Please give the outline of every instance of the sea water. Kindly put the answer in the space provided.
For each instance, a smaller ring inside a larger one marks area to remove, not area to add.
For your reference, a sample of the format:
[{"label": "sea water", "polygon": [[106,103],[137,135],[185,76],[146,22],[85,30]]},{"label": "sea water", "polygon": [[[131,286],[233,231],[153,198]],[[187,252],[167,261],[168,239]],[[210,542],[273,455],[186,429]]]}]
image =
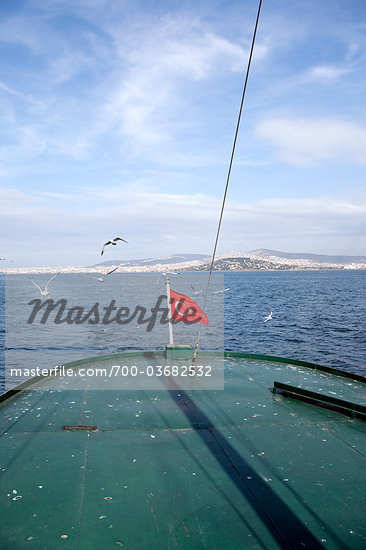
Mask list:
[{"label": "sea water", "polygon": [[[235,272],[225,275],[225,284],[231,288],[225,295],[225,349],[286,357],[307,361],[366,375],[366,270],[324,270],[316,271]],[[272,319],[267,322],[263,321],[272,311]]]}]

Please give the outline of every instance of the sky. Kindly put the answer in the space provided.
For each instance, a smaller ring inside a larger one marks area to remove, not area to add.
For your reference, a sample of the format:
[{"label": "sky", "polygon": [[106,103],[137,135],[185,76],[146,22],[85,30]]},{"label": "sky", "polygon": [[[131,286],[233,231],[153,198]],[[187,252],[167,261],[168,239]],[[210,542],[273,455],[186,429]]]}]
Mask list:
[{"label": "sky", "polygon": [[[3,267],[94,265],[100,261],[103,242],[120,235],[129,243],[107,248],[104,260],[126,260],[183,253],[212,254],[258,4],[257,0],[160,0],[0,0],[0,256],[15,260],[2,262]],[[291,252],[366,255],[366,2],[358,0],[263,0],[259,25],[217,253],[267,248]]]}]

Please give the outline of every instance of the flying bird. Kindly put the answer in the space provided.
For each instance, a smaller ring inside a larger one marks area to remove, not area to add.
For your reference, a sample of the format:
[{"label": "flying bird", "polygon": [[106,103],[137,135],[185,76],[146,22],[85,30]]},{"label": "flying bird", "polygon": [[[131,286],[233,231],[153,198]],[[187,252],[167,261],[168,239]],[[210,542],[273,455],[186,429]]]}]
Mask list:
[{"label": "flying bird", "polygon": [[117,267],[106,273],[101,277],[87,276],[80,274],[78,275],[85,278],[95,279],[102,283],[106,277],[118,269],[119,269],[119,266],[117,266]]},{"label": "flying bird", "polygon": [[201,293],[201,290],[196,290],[191,284],[191,287],[193,291],[194,295],[197,295]]},{"label": "flying bird", "polygon": [[101,253],[102,256],[104,253],[105,248],[109,245],[113,245],[113,246],[117,245],[118,240],[119,241],[122,241],[126,243],[128,242],[125,239],[118,237],[115,238],[110,240],[105,243],[104,244]]},{"label": "flying bird", "polygon": [[269,315],[264,319],[264,322],[266,322],[270,320],[272,320],[272,310]]},{"label": "flying bird", "polygon": [[157,280],[156,282],[156,286],[157,286],[159,282],[161,277],[166,277],[170,275],[179,275],[182,273],[173,271],[166,271],[168,272],[164,272],[159,275]]},{"label": "flying bird", "polygon": [[51,281],[58,275],[59,275],[60,271],[50,278],[46,284],[45,288],[43,289],[29,277],[29,278],[34,285],[38,288],[42,296],[47,297],[45,298],[50,299],[49,295],[51,294],[48,291],[48,286]]},{"label": "flying bird", "polygon": [[172,271],[166,271],[168,272],[163,272],[161,276],[165,276],[171,274],[175,275],[179,275],[181,274],[180,272]]}]

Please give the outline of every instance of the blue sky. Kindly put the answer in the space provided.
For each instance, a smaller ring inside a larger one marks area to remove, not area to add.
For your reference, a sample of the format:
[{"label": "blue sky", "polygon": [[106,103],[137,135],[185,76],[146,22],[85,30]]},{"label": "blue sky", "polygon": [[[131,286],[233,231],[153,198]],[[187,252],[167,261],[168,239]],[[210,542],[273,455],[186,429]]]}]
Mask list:
[{"label": "blue sky", "polygon": [[[128,259],[184,253],[211,253],[213,246],[257,7],[257,0],[224,1],[54,0],[1,0],[0,9],[0,201],[1,215],[0,256],[13,257],[16,266],[51,266],[92,265],[100,260],[101,243],[114,236],[124,237],[129,244],[108,249],[104,259]],[[272,248],[285,251],[339,254],[366,254],[366,204],[365,181],[366,157],[366,3],[362,0],[264,0],[218,252]]]}]

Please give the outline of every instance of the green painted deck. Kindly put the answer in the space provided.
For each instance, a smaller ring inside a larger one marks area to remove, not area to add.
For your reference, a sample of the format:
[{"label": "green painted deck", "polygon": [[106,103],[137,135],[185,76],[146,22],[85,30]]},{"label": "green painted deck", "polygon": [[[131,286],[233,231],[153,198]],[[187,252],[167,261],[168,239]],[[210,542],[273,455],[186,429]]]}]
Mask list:
[{"label": "green painted deck", "polygon": [[[49,379],[40,380],[4,400],[0,405],[0,547],[7,550],[28,548],[56,550],[60,548],[89,550],[122,547],[128,549],[260,549],[295,548],[366,549],[366,423],[329,410],[271,393],[274,380],[366,405],[366,383],[305,366],[232,354],[225,359],[225,390],[178,389],[162,378],[160,390],[94,390],[87,379],[79,389],[72,390],[70,381],[60,379],[60,387],[51,389]],[[161,364],[162,354],[146,356],[140,354],[133,359],[137,365]],[[62,425],[97,425],[97,431],[64,431]],[[120,356],[105,358],[103,364],[113,365]],[[86,364],[98,364],[96,359]]]}]

